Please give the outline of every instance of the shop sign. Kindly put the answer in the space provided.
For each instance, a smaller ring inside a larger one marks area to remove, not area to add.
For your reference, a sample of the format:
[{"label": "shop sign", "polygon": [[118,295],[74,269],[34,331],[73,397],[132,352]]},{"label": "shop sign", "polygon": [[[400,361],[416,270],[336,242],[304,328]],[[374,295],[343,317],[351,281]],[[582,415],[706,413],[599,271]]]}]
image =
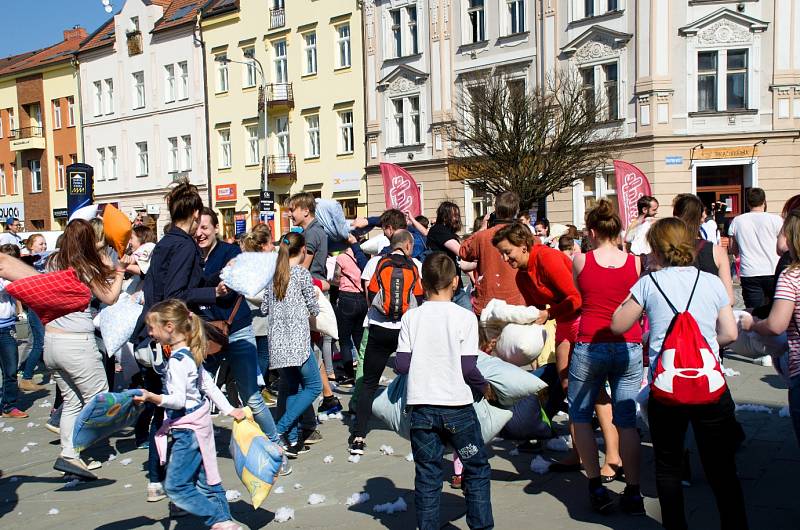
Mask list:
[{"label": "shop sign", "polygon": [[361,173],[349,173],[347,174],[343,174],[335,175],[332,182],[333,186],[333,192],[356,192],[360,191],[361,183]]},{"label": "shop sign", "polygon": [[64,219],[68,218],[68,209],[66,208],[57,208],[52,210],[53,217],[56,219]]},{"label": "shop sign", "polygon": [[235,235],[238,236],[246,232],[247,212],[236,212],[234,218],[234,223]]},{"label": "shop sign", "polygon": [[19,202],[17,203],[12,203],[0,204],[0,220],[4,221],[9,218],[13,217],[18,219],[23,222],[25,218],[25,211],[23,202]]},{"label": "shop sign", "polygon": [[700,149],[696,150],[693,157],[695,160],[726,159],[735,158],[751,158],[758,155],[758,148],[753,146],[740,146],[738,147],[728,147],[704,149]]},{"label": "shop sign", "polygon": [[666,165],[669,166],[678,166],[683,165],[684,160],[683,156],[674,155],[672,156],[666,156],[665,161]]},{"label": "shop sign", "polygon": [[215,189],[215,200],[219,202],[222,201],[235,201],[237,196],[237,188],[236,184],[225,184],[221,185],[217,185]]}]

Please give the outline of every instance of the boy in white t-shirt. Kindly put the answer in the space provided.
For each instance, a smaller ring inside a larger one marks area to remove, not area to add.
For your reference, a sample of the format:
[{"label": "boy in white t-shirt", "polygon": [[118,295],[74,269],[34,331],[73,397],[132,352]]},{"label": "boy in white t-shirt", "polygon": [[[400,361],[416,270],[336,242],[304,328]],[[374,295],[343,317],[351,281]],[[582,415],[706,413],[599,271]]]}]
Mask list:
[{"label": "boy in white t-shirt", "polygon": [[441,252],[435,252],[426,258],[422,267],[422,284],[426,294],[426,303],[403,314],[397,346],[396,372],[407,373],[407,402],[411,410],[411,443],[415,465],[415,503],[418,529],[439,529],[439,509],[443,478],[442,459],[446,443],[453,446],[463,465],[463,484],[467,509],[467,524],[472,529],[494,527],[490,495],[490,468],[477,417],[473,407],[473,390],[491,400],[495,393],[477,369],[478,337],[478,323],[474,314],[451,301],[458,284],[454,262]]}]

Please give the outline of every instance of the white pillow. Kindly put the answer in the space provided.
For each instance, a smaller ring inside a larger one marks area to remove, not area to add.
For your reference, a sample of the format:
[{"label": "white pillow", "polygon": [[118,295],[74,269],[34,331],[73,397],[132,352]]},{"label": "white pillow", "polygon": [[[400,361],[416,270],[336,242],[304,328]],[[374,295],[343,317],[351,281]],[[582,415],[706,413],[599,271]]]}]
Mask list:
[{"label": "white pillow", "polygon": [[252,298],[265,289],[272,280],[274,275],[277,257],[277,253],[269,252],[243,252],[237,256],[222,269],[220,276],[223,283],[230,289],[247,297]]},{"label": "white pillow", "polygon": [[528,396],[536,394],[548,386],[544,382],[532,373],[511,364],[499,358],[479,352],[477,363],[477,367],[486,380],[493,386],[499,402],[502,406],[511,407],[518,401]]},{"label": "white pillow", "polygon": [[366,254],[371,255],[376,255],[380,253],[386,246],[389,246],[390,242],[388,238],[382,234],[375,236],[370,238],[366,241],[361,244],[362,251]]},{"label": "white pillow", "polygon": [[101,310],[96,318],[107,352],[111,356],[125,344],[129,341],[134,332],[139,317],[144,307],[138,303],[126,293],[122,293],[116,303]]},{"label": "white pillow", "polygon": [[315,286],[315,290],[317,294],[318,302],[320,309],[320,313],[315,317],[310,317],[310,324],[311,330],[316,331],[322,334],[330,337],[335,340],[339,340],[337,322],[334,310],[329,300],[324,295],[319,288]]},{"label": "white pillow", "polygon": [[516,366],[522,367],[530,364],[538,358],[547,340],[547,331],[545,327],[537,324],[507,324],[502,330],[493,351],[494,355]]}]

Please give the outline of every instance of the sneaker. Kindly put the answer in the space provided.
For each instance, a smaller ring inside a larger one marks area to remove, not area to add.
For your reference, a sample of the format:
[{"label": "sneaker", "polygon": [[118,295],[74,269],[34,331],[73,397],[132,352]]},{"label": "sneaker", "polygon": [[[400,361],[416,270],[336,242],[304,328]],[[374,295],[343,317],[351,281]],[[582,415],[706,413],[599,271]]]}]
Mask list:
[{"label": "sneaker", "polygon": [[188,512],[180,508],[170,501],[168,505],[169,516],[172,518],[178,518],[183,517],[188,515]]},{"label": "sneaker", "polygon": [[78,458],[74,458],[58,457],[53,467],[58,471],[62,471],[66,474],[73,475],[85,480],[97,480],[97,476],[87,469],[86,464]]},{"label": "sneaker", "polygon": [[10,410],[2,413],[2,417],[5,418],[22,419],[30,417],[26,412],[21,411],[17,408],[13,408]]},{"label": "sneaker", "polygon": [[337,386],[338,388],[349,389],[353,388],[355,383],[355,382],[354,378],[348,377],[344,377],[344,378],[339,381],[338,380]]},{"label": "sneaker", "polygon": [[34,380],[26,379],[21,379],[18,384],[19,389],[25,392],[34,392],[47,389],[46,387],[37,384],[32,381]]},{"label": "sneaker", "polygon": [[210,530],[242,530],[242,527],[237,523],[233,521],[225,521],[216,523],[212,526]]},{"label": "sneaker", "polygon": [[137,445],[137,449],[149,449],[149,441],[145,441]]},{"label": "sneaker", "polygon": [[630,515],[635,515],[637,516],[646,514],[643,501],[643,497],[640,495],[632,495],[624,494],[620,497],[619,506],[622,511]]},{"label": "sneaker", "polygon": [[287,454],[283,454],[283,460],[281,466],[279,470],[279,476],[286,476],[292,473],[293,469],[291,465],[288,462]]},{"label": "sneaker", "polygon": [[60,436],[60,427],[57,425],[52,424],[48,421],[44,426],[47,430],[55,434]]},{"label": "sneaker", "polygon": [[277,404],[277,397],[270,392],[267,388],[263,388],[261,392],[262,397],[267,405],[268,406],[272,406]]},{"label": "sneaker", "polygon": [[[147,502],[157,502],[166,498],[167,496],[165,492],[161,483],[148,483],[146,491],[147,491]],[[170,512],[172,512],[172,503],[170,503]]]},{"label": "sneaker", "polygon": [[296,459],[300,454],[304,454],[310,451],[310,446],[298,442],[288,446],[284,450],[287,458],[292,459]]},{"label": "sneaker", "polygon": [[526,441],[516,446],[519,452],[532,454],[537,453],[537,454],[543,452],[543,443],[538,440],[534,441]]},{"label": "sneaker", "polygon": [[100,461],[94,460],[89,460],[87,464],[87,462],[82,460],[82,461],[88,470],[92,471],[98,469],[102,467],[102,463]]},{"label": "sneaker", "polygon": [[319,442],[323,440],[323,436],[321,434],[318,430],[304,430],[302,434],[303,434],[303,443],[307,445],[312,445]]},{"label": "sneaker", "polygon": [[450,483],[450,487],[453,489],[463,489],[462,479],[462,475],[453,475],[451,478]]},{"label": "sneaker", "polygon": [[605,487],[601,487],[590,493],[590,502],[593,510],[596,512],[604,515],[609,513],[613,505],[613,501],[608,491]]},{"label": "sneaker", "polygon": [[323,414],[334,414],[343,410],[343,408],[340,402],[337,397],[333,396],[323,397],[322,402],[318,408],[318,413]]},{"label": "sneaker", "polygon": [[350,445],[349,451],[351,455],[364,455],[366,445],[364,439],[354,439]]}]

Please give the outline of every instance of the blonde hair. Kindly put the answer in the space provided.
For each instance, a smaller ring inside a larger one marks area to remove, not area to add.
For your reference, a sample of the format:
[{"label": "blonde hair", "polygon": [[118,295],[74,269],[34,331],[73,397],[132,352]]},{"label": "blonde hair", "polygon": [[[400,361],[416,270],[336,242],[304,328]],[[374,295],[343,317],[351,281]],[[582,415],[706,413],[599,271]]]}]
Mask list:
[{"label": "blonde hair", "polygon": [[244,236],[241,242],[242,250],[248,252],[261,252],[264,245],[268,244],[272,239],[272,233],[270,227],[267,225],[262,223],[253,227],[253,229]]},{"label": "blonde hair", "polygon": [[662,258],[663,263],[668,266],[688,266],[694,264],[696,251],[694,242],[695,238],[690,232],[685,222],[681,218],[672,217],[660,219],[653,224],[647,233],[646,239],[654,254]]},{"label": "blonde hair", "polygon": [[206,357],[207,341],[202,319],[190,311],[184,302],[176,299],[170,299],[155,304],[146,315],[146,323],[150,325],[156,324],[163,326],[170,321],[174,325],[175,331],[184,335],[188,346],[191,351],[193,359],[198,367],[202,364]]},{"label": "blonde hair", "polygon": [[786,239],[791,258],[791,262],[786,270],[795,270],[800,268],[800,207],[787,212],[782,228],[782,232]]}]

